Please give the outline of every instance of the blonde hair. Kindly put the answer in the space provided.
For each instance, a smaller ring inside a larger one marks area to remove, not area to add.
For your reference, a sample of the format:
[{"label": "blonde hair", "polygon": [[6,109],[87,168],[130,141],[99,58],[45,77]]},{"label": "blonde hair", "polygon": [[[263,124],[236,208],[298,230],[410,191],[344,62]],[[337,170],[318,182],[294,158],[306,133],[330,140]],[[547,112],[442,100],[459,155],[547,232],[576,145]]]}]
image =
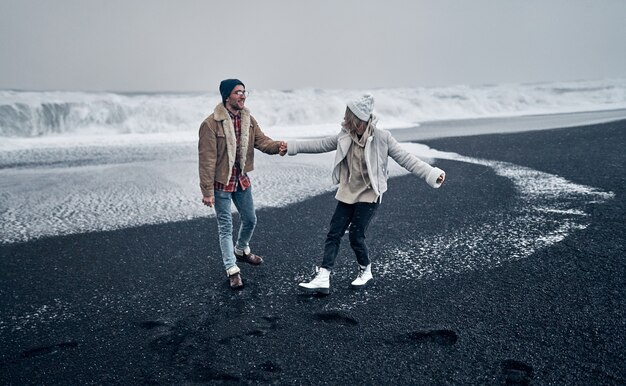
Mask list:
[{"label": "blonde hair", "polygon": [[346,107],[346,110],[343,121],[341,125],[344,128],[349,132],[353,132],[357,130],[360,126],[368,124],[367,121],[364,121],[357,117],[350,109],[351,108]]}]

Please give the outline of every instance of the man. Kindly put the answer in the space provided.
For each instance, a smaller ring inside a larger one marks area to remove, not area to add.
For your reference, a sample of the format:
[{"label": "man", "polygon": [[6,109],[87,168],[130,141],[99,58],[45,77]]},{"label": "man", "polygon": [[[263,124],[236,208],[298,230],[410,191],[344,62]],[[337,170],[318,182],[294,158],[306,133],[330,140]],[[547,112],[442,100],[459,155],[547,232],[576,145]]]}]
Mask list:
[{"label": "man", "polygon": [[[243,283],[237,261],[258,265],[264,261],[261,257],[251,253],[249,245],[256,223],[256,216],[253,202],[251,182],[247,174],[254,169],[254,148],[258,149],[264,153],[284,155],[287,151],[285,142],[274,141],[263,133],[249,111],[244,105],[248,94],[243,83],[237,79],[226,79],[221,82],[219,89],[223,101],[216,106],[213,113],[202,122],[199,131],[199,165],[200,185],[203,197],[201,202],[210,207],[215,206],[221,252],[224,265],[232,289],[243,289]],[[241,223],[236,244],[233,242],[231,206],[232,201],[240,214]]]}]

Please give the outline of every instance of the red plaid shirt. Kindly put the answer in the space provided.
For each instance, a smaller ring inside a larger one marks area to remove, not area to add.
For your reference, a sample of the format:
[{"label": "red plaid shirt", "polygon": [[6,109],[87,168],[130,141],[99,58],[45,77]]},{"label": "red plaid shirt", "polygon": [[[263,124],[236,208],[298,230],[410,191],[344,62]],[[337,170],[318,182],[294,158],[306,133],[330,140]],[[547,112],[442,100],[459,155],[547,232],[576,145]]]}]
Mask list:
[{"label": "red plaid shirt", "polygon": [[249,178],[247,175],[242,174],[240,164],[239,166],[240,154],[241,122],[241,119],[239,115],[235,116],[229,110],[229,114],[232,120],[236,138],[236,151],[235,162],[233,166],[230,179],[227,185],[214,181],[214,189],[226,192],[236,192],[238,183],[243,191],[252,185]]}]

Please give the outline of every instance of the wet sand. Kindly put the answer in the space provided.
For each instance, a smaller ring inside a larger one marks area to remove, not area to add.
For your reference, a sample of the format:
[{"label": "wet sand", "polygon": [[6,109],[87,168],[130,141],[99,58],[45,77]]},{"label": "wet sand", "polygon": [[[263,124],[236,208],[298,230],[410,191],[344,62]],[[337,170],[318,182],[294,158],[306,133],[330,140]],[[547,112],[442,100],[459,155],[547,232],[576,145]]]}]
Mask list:
[{"label": "wet sand", "polygon": [[[615,198],[600,204],[588,204],[589,226],[521,260],[418,280],[408,272],[376,277],[376,261],[417,233],[433,238],[481,219],[496,224],[498,213],[506,212],[517,195],[510,182],[474,164],[439,159],[435,164],[448,172],[448,182],[437,191],[411,176],[393,178],[367,237],[374,264],[375,285],[361,292],[348,289],[355,272],[354,258],[345,239],[332,280],[333,291],[329,297],[304,296],[297,291],[297,281],[307,279],[320,259],[324,237],[335,203],[331,192],[285,208],[259,210],[253,248],[267,260],[261,267],[241,266],[246,289],[235,293],[228,288],[221,264],[214,218],[52,238],[0,246],[0,384],[132,384],[255,383],[266,384],[579,384],[612,385],[626,382],[626,262],[624,258],[626,234],[626,121],[582,127],[512,134],[459,137],[422,141],[435,149],[486,159],[505,161],[561,176],[571,181],[615,193]],[[419,253],[406,258],[421,259]]]}]

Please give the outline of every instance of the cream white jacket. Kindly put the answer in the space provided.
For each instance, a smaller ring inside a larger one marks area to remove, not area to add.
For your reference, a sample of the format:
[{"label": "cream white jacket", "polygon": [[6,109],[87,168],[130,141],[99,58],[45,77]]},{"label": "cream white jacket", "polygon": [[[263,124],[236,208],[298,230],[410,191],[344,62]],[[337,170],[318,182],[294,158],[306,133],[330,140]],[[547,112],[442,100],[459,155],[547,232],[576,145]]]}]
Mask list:
[{"label": "cream white jacket", "polygon": [[[367,140],[364,150],[368,174],[374,191],[382,200],[382,195],[387,189],[388,167],[388,158],[390,157],[400,165],[413,174],[423,179],[434,188],[442,186],[436,180],[444,171],[439,168],[431,166],[414,155],[403,149],[387,130],[374,128],[373,134]],[[288,142],[288,152],[289,156],[301,153],[322,153],[336,150],[332,174],[333,184],[339,184],[340,172],[340,164],[346,156],[353,141],[350,134],[343,128],[337,135],[314,140],[308,140],[304,141],[292,140]]]}]

